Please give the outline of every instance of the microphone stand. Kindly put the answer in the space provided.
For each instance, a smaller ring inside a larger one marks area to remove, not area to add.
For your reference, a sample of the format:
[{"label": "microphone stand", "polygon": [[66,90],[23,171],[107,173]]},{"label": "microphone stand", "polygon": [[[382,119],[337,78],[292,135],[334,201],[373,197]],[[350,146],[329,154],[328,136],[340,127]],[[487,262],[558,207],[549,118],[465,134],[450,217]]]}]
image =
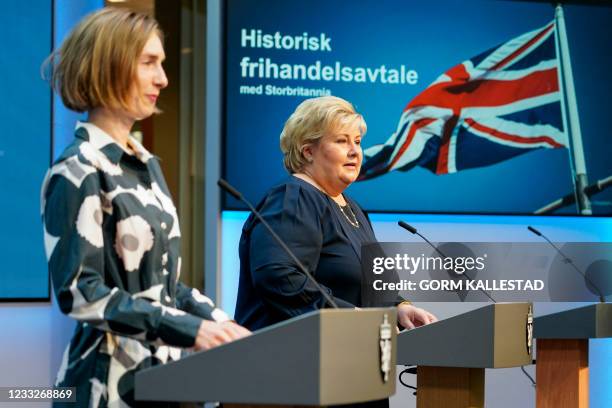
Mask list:
[{"label": "microphone stand", "polygon": [[600,303],[606,303],[605,297],[597,285],[583,272],[576,266],[572,260],[568,257],[550,240],[542,233],[538,230],[531,226],[528,226],[527,229],[536,235],[541,237],[547,241],[563,258],[564,262],[571,265],[579,274],[583,276],[586,281],[597,291]]},{"label": "microphone stand", "polygon": [[[407,230],[413,234],[416,234],[429,244],[438,254],[444,258],[448,257],[443,253],[424,236],[418,232],[416,228],[405,222],[400,220],[398,223],[399,226]],[[486,295],[493,303],[497,303],[489,293],[485,290],[481,288],[480,291]],[[465,272],[457,275],[463,276],[466,280],[471,281],[475,281]]]}]

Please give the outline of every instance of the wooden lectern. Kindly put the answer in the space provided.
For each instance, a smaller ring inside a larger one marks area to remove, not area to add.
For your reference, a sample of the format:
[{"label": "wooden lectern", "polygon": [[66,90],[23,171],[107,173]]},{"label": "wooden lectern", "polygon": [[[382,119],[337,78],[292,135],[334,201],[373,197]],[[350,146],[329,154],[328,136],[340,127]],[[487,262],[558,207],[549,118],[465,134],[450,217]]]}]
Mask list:
[{"label": "wooden lectern", "polygon": [[612,337],[612,304],[600,303],[539,317],[534,320],[534,336],[537,340],[536,389],[536,408],[588,408],[589,404],[588,391],[589,378],[588,367],[588,359],[589,339]]},{"label": "wooden lectern", "polygon": [[417,408],[484,408],[485,368],[500,368],[527,365],[532,363],[531,351],[528,342],[530,334],[530,319],[531,303],[496,303],[425,326],[403,332],[398,335],[398,364],[417,365]]},{"label": "wooden lectern", "polygon": [[[319,406],[362,402],[387,398],[395,392],[396,344],[396,308],[357,310],[326,309],[300,316],[258,331],[246,338],[205,351],[195,353],[178,361],[145,370],[135,375],[135,400],[191,402],[219,401],[228,404],[312,405]],[[387,354],[381,350],[381,328],[388,337],[382,343],[392,346]],[[387,359],[388,369],[386,380],[381,366],[383,353]]]}]

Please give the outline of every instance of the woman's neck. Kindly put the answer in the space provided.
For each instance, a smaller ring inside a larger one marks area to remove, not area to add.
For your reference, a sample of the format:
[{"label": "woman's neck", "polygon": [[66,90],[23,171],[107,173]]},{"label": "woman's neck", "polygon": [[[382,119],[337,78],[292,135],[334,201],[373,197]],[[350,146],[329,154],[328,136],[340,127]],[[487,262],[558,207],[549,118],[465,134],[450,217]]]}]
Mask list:
[{"label": "woman's neck", "polygon": [[129,140],[129,135],[135,121],[127,116],[119,114],[117,112],[104,108],[96,108],[89,112],[88,121],[101,129],[113,138],[122,146],[126,149],[130,148],[128,140]]},{"label": "woman's neck", "polygon": [[302,180],[307,182],[328,196],[339,205],[344,206],[346,205],[346,201],[341,191],[336,193],[328,191],[311,176],[305,172],[301,172],[299,173],[295,173],[292,175]]}]

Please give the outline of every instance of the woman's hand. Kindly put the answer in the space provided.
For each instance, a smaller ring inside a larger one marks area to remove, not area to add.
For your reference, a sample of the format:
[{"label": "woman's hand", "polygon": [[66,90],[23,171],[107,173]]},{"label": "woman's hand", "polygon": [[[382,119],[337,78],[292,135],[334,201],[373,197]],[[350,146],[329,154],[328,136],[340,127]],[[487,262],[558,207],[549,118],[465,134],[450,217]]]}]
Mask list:
[{"label": "woman's hand", "polygon": [[194,351],[206,350],[247,336],[251,334],[249,330],[231,321],[217,322],[213,321],[203,320],[199,328],[194,345]]},{"label": "woman's hand", "polygon": [[397,306],[398,312],[398,320],[400,325],[407,329],[411,329],[431,323],[438,321],[437,317],[429,312],[423,309],[410,304],[403,303]]}]

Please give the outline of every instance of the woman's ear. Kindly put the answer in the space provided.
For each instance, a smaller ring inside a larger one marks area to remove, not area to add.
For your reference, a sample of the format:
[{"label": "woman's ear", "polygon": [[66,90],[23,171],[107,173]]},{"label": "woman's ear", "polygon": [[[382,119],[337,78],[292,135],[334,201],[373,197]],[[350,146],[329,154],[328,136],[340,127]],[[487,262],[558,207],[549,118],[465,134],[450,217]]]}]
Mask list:
[{"label": "woman's ear", "polygon": [[313,161],[313,145],[310,143],[306,143],[308,144],[303,145],[301,151],[303,156],[307,163],[312,163]]}]

